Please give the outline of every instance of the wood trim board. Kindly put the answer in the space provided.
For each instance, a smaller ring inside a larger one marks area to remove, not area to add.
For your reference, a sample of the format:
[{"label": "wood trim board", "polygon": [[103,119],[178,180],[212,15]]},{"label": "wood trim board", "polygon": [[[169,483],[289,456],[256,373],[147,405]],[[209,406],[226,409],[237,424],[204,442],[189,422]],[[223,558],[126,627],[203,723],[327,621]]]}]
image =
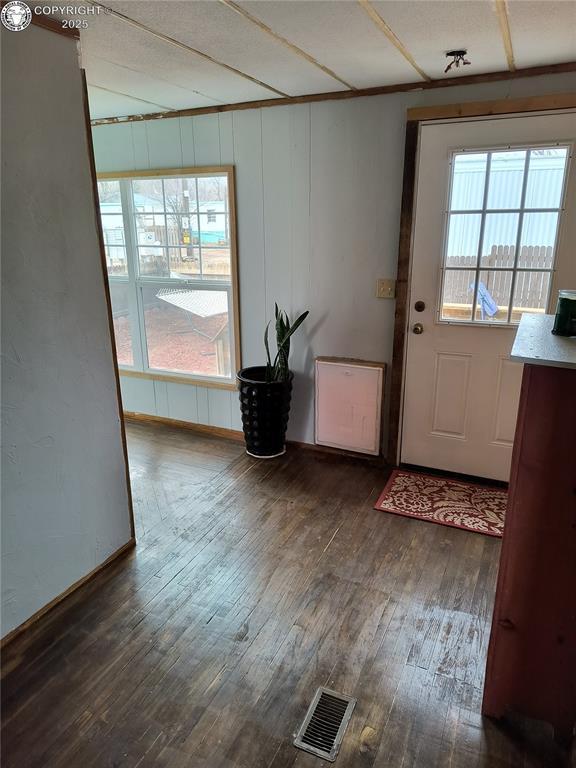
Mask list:
[{"label": "wood trim board", "polygon": [[232,0],[220,0],[221,3],[244,18],[277,41],[285,46],[294,53],[318,68],[330,77],[339,82],[347,88],[355,90],[354,87],[339,76],[332,70],[320,62],[308,53],[289,40],[285,37],[275,31],[260,19],[253,15],[249,11]]},{"label": "wood trim board", "polygon": [[576,72],[576,60],[565,63],[489,73],[445,78],[441,80],[421,81],[353,90],[349,90],[276,98],[203,107],[124,116],[98,118],[91,121],[93,126],[127,122],[166,119],[244,110],[264,108],[294,104],[339,100],[404,92],[425,90],[503,81],[553,74]]},{"label": "wood trim board", "polygon": [[267,90],[285,97],[286,94],[274,87],[243,71],[216,58],[201,50],[193,47],[177,39],[152,28],[141,22],[115,9],[94,0],[86,0],[90,5],[100,7],[107,15],[126,23],[141,31],[152,35],[158,39],[188,53],[191,53],[236,75],[250,81]]},{"label": "wood trim board", "polygon": [[417,121],[408,120],[406,125],[403,180],[401,203],[400,227],[396,284],[396,296],[392,359],[389,416],[389,432],[387,457],[389,464],[396,465],[399,461],[399,432],[401,424],[401,415],[407,310],[408,286],[412,246],[413,212],[415,199],[416,171],[419,125]]},{"label": "wood trim board", "polygon": [[367,453],[363,453],[321,444],[314,444],[291,440],[286,440],[287,445],[293,446],[299,449],[322,455],[345,457],[351,459],[356,459],[364,462],[368,462],[374,466],[383,466],[382,456]]},{"label": "wood trim board", "polygon": [[[217,427],[179,420],[134,412],[124,412],[125,420],[136,423],[163,425],[169,427],[183,429],[202,434],[219,438],[229,439],[238,442],[244,442],[244,435],[242,431]],[[287,444],[300,449],[322,454],[335,455],[358,459],[380,465],[382,464],[382,458],[374,455],[349,451],[349,450],[292,440],[286,440]]]},{"label": "wood trim board", "polygon": [[494,7],[498,20],[504,48],[509,69],[513,71],[516,69],[509,19],[507,7],[507,0],[494,0]]},{"label": "wood trim board", "polygon": [[125,411],[124,418],[130,421],[141,423],[158,424],[171,427],[185,429],[202,434],[216,437],[229,439],[240,442],[244,440],[244,436],[242,431],[191,422],[135,412]]},{"label": "wood trim board", "polygon": [[127,171],[103,172],[98,172],[96,177],[100,180],[111,180],[127,178],[138,178],[194,175],[204,175],[209,176],[217,174],[231,174],[234,170],[234,166],[230,165],[221,165],[217,166],[198,166],[174,168],[151,169]]},{"label": "wood trim board", "polygon": [[378,361],[371,361],[355,358],[332,356],[318,356],[314,359],[319,362],[323,362],[354,365],[366,367],[372,367],[386,369],[386,363]]},{"label": "wood trim board", "polygon": [[[84,576],[72,584],[67,589],[36,612],[28,619],[3,637],[0,641],[0,648],[4,649],[7,646],[14,640],[25,632],[33,627],[38,621],[81,587],[93,579],[106,568],[118,559],[132,551],[136,545],[136,541],[133,536],[123,545],[114,552],[103,562]],[[3,663],[2,677],[4,677],[4,665]]]},{"label": "wood trim board", "polygon": [[[230,228],[231,278],[234,302],[233,322],[234,328],[235,352],[235,360],[237,370],[242,369],[241,341],[240,318],[240,289],[238,255],[237,220],[236,195],[235,170],[234,166],[225,166],[228,170],[229,200],[230,205],[229,216]],[[235,381],[225,388],[237,389]]]},{"label": "wood trim board", "polygon": [[453,119],[469,117],[477,117],[539,111],[576,108],[576,92],[532,97],[476,102],[465,102],[457,104],[410,108],[407,111],[407,121],[422,121],[444,119]]},{"label": "wood trim board", "polygon": [[433,80],[417,63],[408,49],[397,36],[391,28],[373,6],[369,0],[357,0],[357,1],[372,21],[413,68],[425,81],[429,82]]}]

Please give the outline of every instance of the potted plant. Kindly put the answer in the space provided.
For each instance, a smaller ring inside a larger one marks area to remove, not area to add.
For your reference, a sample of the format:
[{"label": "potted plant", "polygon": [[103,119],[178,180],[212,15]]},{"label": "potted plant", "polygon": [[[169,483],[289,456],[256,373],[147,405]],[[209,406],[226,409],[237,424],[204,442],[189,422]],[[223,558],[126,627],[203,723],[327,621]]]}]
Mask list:
[{"label": "potted plant", "polygon": [[236,374],[240,396],[242,418],[247,454],[259,458],[272,458],[285,454],[285,438],[290,409],[293,375],[289,368],[290,338],[306,318],[309,312],[304,312],[291,324],[286,312],[280,310],[275,304],[275,326],[277,351],[273,363],[271,359],[269,344],[269,322],[265,330],[264,339],[267,361],[266,366],[255,366],[242,369]]}]

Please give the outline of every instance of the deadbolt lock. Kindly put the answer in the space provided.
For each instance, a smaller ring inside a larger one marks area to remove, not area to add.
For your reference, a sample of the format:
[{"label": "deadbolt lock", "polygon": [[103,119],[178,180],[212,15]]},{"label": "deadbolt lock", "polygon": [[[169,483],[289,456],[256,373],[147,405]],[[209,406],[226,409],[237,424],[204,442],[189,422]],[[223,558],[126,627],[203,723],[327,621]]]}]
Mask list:
[{"label": "deadbolt lock", "polygon": [[424,327],[422,323],[415,323],[413,327],[413,333],[419,335],[423,333],[424,329]]},{"label": "deadbolt lock", "polygon": [[414,307],[415,311],[420,312],[424,311],[425,307],[425,302],[421,300],[417,300],[419,301],[416,301]]}]

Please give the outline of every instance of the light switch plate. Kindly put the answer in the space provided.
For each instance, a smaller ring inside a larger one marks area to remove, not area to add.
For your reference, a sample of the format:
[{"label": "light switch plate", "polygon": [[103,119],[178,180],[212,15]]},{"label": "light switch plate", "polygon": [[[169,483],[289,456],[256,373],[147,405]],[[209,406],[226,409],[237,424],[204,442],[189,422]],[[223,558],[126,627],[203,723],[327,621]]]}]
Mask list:
[{"label": "light switch plate", "polygon": [[395,298],[395,280],[389,279],[377,279],[377,285],[376,294],[377,298],[387,298],[391,299]]}]

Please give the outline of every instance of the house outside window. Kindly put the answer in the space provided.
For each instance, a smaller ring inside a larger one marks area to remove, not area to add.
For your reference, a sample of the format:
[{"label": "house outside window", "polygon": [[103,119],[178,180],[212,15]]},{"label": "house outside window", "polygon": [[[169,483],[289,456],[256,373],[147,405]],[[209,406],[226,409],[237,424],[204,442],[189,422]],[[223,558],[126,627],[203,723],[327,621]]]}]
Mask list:
[{"label": "house outside window", "polygon": [[118,363],[123,371],[160,378],[165,374],[205,384],[234,386],[233,377],[240,364],[239,354],[237,272],[233,195],[234,191],[233,168],[160,170],[143,174],[99,174],[98,185],[105,256],[109,282]]}]

